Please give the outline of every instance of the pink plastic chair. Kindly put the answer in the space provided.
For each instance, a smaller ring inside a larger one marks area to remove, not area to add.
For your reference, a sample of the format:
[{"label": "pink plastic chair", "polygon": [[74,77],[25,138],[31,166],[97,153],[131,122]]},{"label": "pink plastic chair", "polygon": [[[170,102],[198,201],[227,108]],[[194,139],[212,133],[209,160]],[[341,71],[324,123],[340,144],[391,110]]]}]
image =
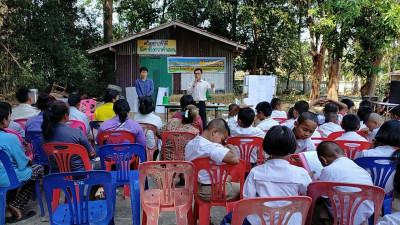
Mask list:
[{"label": "pink plastic chair", "polygon": [[196,135],[192,133],[188,132],[178,131],[166,131],[161,134],[161,138],[163,142],[161,152],[162,152],[163,160],[167,160],[166,146],[168,145],[172,150],[168,155],[168,160],[180,160],[184,161],[185,159],[185,147],[188,142],[196,137]]},{"label": "pink plastic chair", "polygon": [[285,118],[272,118],[279,123],[280,124],[281,124],[287,121],[289,119]]},{"label": "pink plastic chair", "polygon": [[66,123],[66,125],[72,128],[78,128],[82,130],[86,137],[87,133],[86,127],[84,123],[78,120],[68,120]]},{"label": "pink plastic chair", "polygon": [[349,159],[354,160],[354,159],[356,152],[365,150],[370,148],[371,143],[362,141],[357,141],[339,140],[335,140],[334,142],[338,144],[343,150],[346,154],[346,155]]},{"label": "pink plastic chair", "polygon": [[16,135],[22,146],[24,146],[23,140],[20,135],[16,132],[12,130],[6,128],[5,131],[8,133]]},{"label": "pink plastic chair", "polygon": [[[139,169],[141,203],[143,210],[142,225],[158,225],[159,213],[169,211],[175,212],[176,216],[176,223],[179,225],[193,224],[192,209],[194,178],[194,166],[191,162],[177,161],[153,161],[140,164]],[[145,190],[146,183],[146,179],[155,179],[158,185],[158,188]],[[185,181],[185,187],[176,187],[178,175],[184,173]]]},{"label": "pink plastic chair", "polygon": [[[269,224],[273,224],[282,225],[286,225],[294,213],[301,212],[302,221],[300,225],[304,225],[306,221],[309,210],[312,200],[310,197],[304,196],[288,196],[284,197],[274,197],[254,198],[244,199],[237,202],[233,210],[232,219],[232,225],[242,225],[244,219],[249,215],[258,215],[263,225],[266,225],[266,222],[264,218],[265,214],[269,216],[268,217],[270,222]],[[278,205],[287,204],[284,206],[278,206],[274,207],[273,204],[280,204]]]},{"label": "pink plastic chair", "polygon": [[[91,112],[96,110],[96,101],[91,99],[83,99],[85,100],[81,100],[79,110],[83,112],[84,112],[86,116],[89,117],[90,117],[91,121],[93,121],[94,115],[95,114]],[[94,108],[92,111],[91,107],[93,104]],[[83,111],[83,105],[85,108],[85,110]]]},{"label": "pink plastic chair", "polygon": [[13,121],[21,125],[21,126],[25,131],[26,125],[26,123],[28,119],[17,119]]},{"label": "pink plastic chair", "polygon": [[158,138],[156,134],[157,132],[157,128],[155,125],[147,123],[139,123],[142,128],[145,135],[147,138],[147,133],[148,131],[152,131],[154,136],[155,145],[153,148],[149,148],[146,144],[146,147],[147,161],[153,161],[154,151],[156,151],[158,148]]},{"label": "pink plastic chair", "polygon": [[[383,202],[385,192],[382,188],[374,186],[357,184],[333,182],[316,182],[310,184],[308,188],[308,194],[312,199],[312,204],[307,219],[307,225],[311,225],[313,211],[317,198],[321,196],[327,196],[331,203],[333,210],[334,224],[347,225],[353,225],[356,212],[360,205],[364,200],[368,200],[374,203],[374,224],[378,222],[380,212]],[[355,189],[353,190],[344,190],[345,187]],[[351,218],[347,219],[344,218]]]},{"label": "pink plastic chair", "polygon": [[263,138],[259,137],[241,136],[237,137],[232,137],[228,138],[226,142],[227,144],[231,144],[238,148],[239,149],[240,157],[246,164],[246,173],[249,173],[252,167],[251,162],[251,155],[253,151],[254,150],[258,150],[257,165],[261,165],[264,161],[263,146],[262,147],[263,142]]},{"label": "pink plastic chair", "polygon": [[332,141],[332,139],[331,139],[327,137],[327,138],[322,137],[320,138],[311,138],[312,141],[316,148],[321,142],[326,141]]},{"label": "pink plastic chair", "polygon": [[[238,202],[236,201],[228,202],[225,195],[226,181],[229,174],[232,178],[232,182],[236,182],[240,183],[240,199],[244,198],[243,197],[243,186],[245,178],[245,171],[246,165],[244,161],[240,160],[239,164],[235,165],[230,165],[226,164],[222,165],[215,165],[211,159],[207,158],[199,158],[192,161],[195,166],[194,189],[194,193],[195,202],[193,214],[194,218],[194,224],[196,224],[199,219],[199,225],[210,225],[210,211],[212,206],[222,206],[226,208],[226,214],[233,210],[233,206]],[[199,199],[197,195],[198,191],[198,174],[200,170],[205,170],[209,174],[211,182],[211,195],[210,202],[205,202]]]},{"label": "pink plastic chair", "polygon": [[336,131],[338,132],[333,132],[329,135],[328,136],[329,139],[334,140],[339,137],[343,135],[345,132],[346,131]]}]

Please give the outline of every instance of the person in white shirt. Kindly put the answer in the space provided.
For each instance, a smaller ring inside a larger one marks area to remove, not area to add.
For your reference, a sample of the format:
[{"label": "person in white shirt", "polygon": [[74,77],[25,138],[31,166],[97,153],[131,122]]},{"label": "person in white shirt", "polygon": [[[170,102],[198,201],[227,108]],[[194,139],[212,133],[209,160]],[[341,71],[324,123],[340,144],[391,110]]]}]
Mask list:
[{"label": "person in white shirt", "polygon": [[338,116],[336,113],[330,112],[332,113],[328,113],[325,117],[325,123],[318,127],[320,128],[318,128],[322,133],[322,137],[328,137],[331,133],[341,131],[343,131],[342,127],[338,124]]},{"label": "person in white shirt", "polygon": [[372,114],[367,115],[365,120],[365,124],[368,129],[365,130],[368,132],[367,136],[368,136],[367,140],[370,142],[372,142],[380,128],[384,122],[384,119],[379,114],[375,113],[370,113]]},{"label": "person in white shirt", "polygon": [[269,130],[272,127],[276,125],[278,125],[280,124],[271,117],[272,110],[271,106],[268,102],[264,101],[259,103],[258,103],[255,109],[257,113],[256,116],[259,120],[260,121],[257,126],[258,127],[262,130],[265,131]]},{"label": "person in white shirt", "polygon": [[[239,157],[235,147],[229,144],[224,147],[222,144],[230,136],[230,131],[226,122],[222,119],[213,119],[208,125],[208,126],[201,135],[197,136],[192,140],[188,142],[185,148],[185,161],[192,161],[198,158],[202,158],[207,157],[214,161],[218,165],[225,164],[235,165],[239,163]],[[211,181],[207,171],[199,171],[198,178],[199,187],[197,195],[200,200],[209,202],[211,194]],[[240,194],[240,184],[238,183],[232,182],[228,179],[226,183],[226,197],[228,201],[233,201],[238,199]]]},{"label": "person in white shirt", "polygon": [[294,123],[300,115],[304,112],[308,112],[309,110],[309,105],[306,101],[302,100],[296,102],[293,108],[293,115],[295,120],[290,119],[286,121],[287,122],[280,124],[288,127],[291,129],[293,129],[295,125]]},{"label": "person in white shirt", "polygon": [[303,112],[299,117],[297,121],[295,121],[295,126],[293,130],[297,142],[295,154],[306,151],[315,151],[315,146],[311,139],[311,137],[317,128],[317,124],[318,120],[317,116],[313,113],[309,112]]},{"label": "person in white shirt", "polygon": [[271,101],[271,105],[272,109],[271,118],[287,118],[286,112],[284,111],[282,111],[282,101],[278,98],[273,98]]},{"label": "person in white shirt", "polygon": [[367,129],[367,126],[365,125],[366,117],[373,112],[372,108],[365,106],[361,107],[360,107],[357,112],[357,116],[359,117],[360,121],[360,126],[358,130],[362,130]]},{"label": "person in white shirt", "polygon": [[187,94],[191,94],[193,98],[196,103],[196,105],[199,109],[199,114],[202,120],[203,124],[203,128],[204,130],[207,124],[206,115],[206,106],[205,101],[207,100],[206,96],[206,92],[209,91],[209,93],[214,93],[215,89],[215,87],[213,83],[210,84],[202,79],[202,72],[203,72],[201,68],[197,68],[194,70],[195,82],[191,85],[189,86],[187,90]]},{"label": "person in white shirt", "polygon": [[363,137],[356,133],[359,129],[360,125],[360,120],[358,116],[354,114],[346,114],[343,118],[342,124],[342,128],[344,129],[346,133],[345,133],[341,136],[335,139],[336,140],[341,140],[358,141],[362,141],[369,142]]},{"label": "person in white shirt", "polygon": [[315,105],[325,105],[323,111],[323,115],[319,115],[319,125],[323,124],[325,121],[325,117],[328,113],[332,112],[338,114],[338,118],[338,124],[340,124],[342,119],[342,115],[339,114],[338,113],[340,112],[342,114],[347,112],[348,110],[347,105],[343,103],[332,99],[326,98],[319,98],[310,103],[310,108]]},{"label": "person in white shirt", "polygon": [[[90,127],[88,118],[84,113],[79,110],[80,102],[81,100],[80,95],[76,94],[70,94],[68,98],[68,103],[70,106],[70,110],[69,119],[72,120],[76,120],[80,121],[84,123],[86,128],[86,136],[91,136],[90,133]],[[93,139],[93,137],[90,137],[90,139]]]},{"label": "person in white shirt", "polygon": [[[326,141],[318,144],[317,151],[318,157],[321,163],[324,167],[319,178],[320,181],[335,182],[341,182],[358,184],[369,185],[373,185],[373,183],[370,174],[364,169],[360,167],[351,160],[345,156],[345,154],[338,144],[332,141]],[[326,209],[333,215],[332,203],[325,199],[325,204],[316,205],[314,209],[313,221],[316,224],[333,224],[333,219],[326,213]],[[360,225],[370,217],[374,212],[374,206],[372,202],[368,201],[363,201],[359,207],[354,217],[354,225]]]},{"label": "person in white shirt", "polygon": [[32,117],[38,115],[40,111],[31,106],[32,102],[32,98],[29,96],[30,90],[25,87],[18,89],[15,96],[20,104],[16,107],[12,109],[12,111],[11,120],[22,119],[27,119]]}]

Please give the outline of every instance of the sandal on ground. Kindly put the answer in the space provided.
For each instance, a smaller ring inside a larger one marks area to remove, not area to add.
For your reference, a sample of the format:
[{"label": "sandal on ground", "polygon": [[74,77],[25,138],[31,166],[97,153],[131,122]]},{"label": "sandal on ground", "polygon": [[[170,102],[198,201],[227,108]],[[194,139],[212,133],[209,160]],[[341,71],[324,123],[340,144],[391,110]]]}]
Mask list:
[{"label": "sandal on ground", "polygon": [[6,223],[14,223],[30,218],[36,215],[36,212],[31,210],[32,211],[26,211],[22,216],[20,219],[18,219],[14,216],[10,217],[11,218],[6,218]]}]

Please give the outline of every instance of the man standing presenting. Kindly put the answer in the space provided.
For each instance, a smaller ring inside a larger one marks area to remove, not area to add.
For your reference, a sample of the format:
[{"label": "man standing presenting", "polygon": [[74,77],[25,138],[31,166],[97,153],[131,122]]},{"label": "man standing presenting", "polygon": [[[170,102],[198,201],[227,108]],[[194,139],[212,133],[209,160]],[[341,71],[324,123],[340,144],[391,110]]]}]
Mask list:
[{"label": "man standing presenting", "polygon": [[196,104],[199,109],[199,114],[202,120],[204,129],[206,128],[206,123],[207,125],[206,118],[206,106],[205,101],[207,100],[206,95],[206,93],[207,89],[210,93],[214,93],[215,89],[213,83],[209,84],[209,83],[203,80],[201,80],[202,76],[202,69],[198,68],[197,67],[194,71],[195,81],[193,84],[188,87],[187,92],[189,94],[191,94]]},{"label": "man standing presenting", "polygon": [[154,91],[154,87],[153,80],[148,78],[147,79],[148,69],[145,67],[141,67],[139,73],[140,71],[140,78],[135,81],[135,85],[137,94],[139,99],[140,99],[145,96],[152,96]]}]

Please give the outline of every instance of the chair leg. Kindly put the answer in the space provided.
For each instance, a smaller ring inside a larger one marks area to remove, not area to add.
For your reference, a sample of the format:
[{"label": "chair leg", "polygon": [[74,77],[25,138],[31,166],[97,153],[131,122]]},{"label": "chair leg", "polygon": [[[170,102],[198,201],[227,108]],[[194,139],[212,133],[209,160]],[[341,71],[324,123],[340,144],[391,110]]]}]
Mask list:
[{"label": "chair leg", "polygon": [[197,222],[199,218],[199,207],[198,203],[195,202],[194,206],[193,215],[193,225],[197,225]]},{"label": "chair leg", "polygon": [[210,223],[210,211],[211,209],[209,204],[207,203],[200,203],[199,206],[199,215],[201,215],[201,217],[199,217],[199,225],[209,225]]},{"label": "chair leg", "polygon": [[124,195],[123,199],[128,199],[130,196],[130,189],[129,185],[124,185]]},{"label": "chair leg", "polygon": [[193,213],[192,208],[190,208],[187,213],[188,224],[190,224],[188,225],[194,224]]},{"label": "chair leg", "polygon": [[41,194],[39,183],[39,182],[37,179],[35,183],[36,185],[36,192],[35,192],[37,196],[41,211],[42,218],[43,217],[45,216],[45,212],[42,199]]},{"label": "chair leg", "polygon": [[383,202],[383,204],[382,209],[383,213],[382,217],[383,216],[387,214],[391,214],[392,202],[393,198],[385,198]]},{"label": "chair leg", "polygon": [[137,179],[133,181],[132,181],[130,186],[131,190],[131,194],[130,196],[132,212],[133,222],[134,225],[140,225],[140,206],[141,202],[140,197],[140,187],[139,180]]},{"label": "chair leg", "polygon": [[142,225],[147,225],[147,215],[145,211],[143,209],[142,216]]},{"label": "chair leg", "polygon": [[0,191],[0,224],[4,224],[5,219],[6,201],[6,195],[7,191],[3,189],[1,190]]}]

